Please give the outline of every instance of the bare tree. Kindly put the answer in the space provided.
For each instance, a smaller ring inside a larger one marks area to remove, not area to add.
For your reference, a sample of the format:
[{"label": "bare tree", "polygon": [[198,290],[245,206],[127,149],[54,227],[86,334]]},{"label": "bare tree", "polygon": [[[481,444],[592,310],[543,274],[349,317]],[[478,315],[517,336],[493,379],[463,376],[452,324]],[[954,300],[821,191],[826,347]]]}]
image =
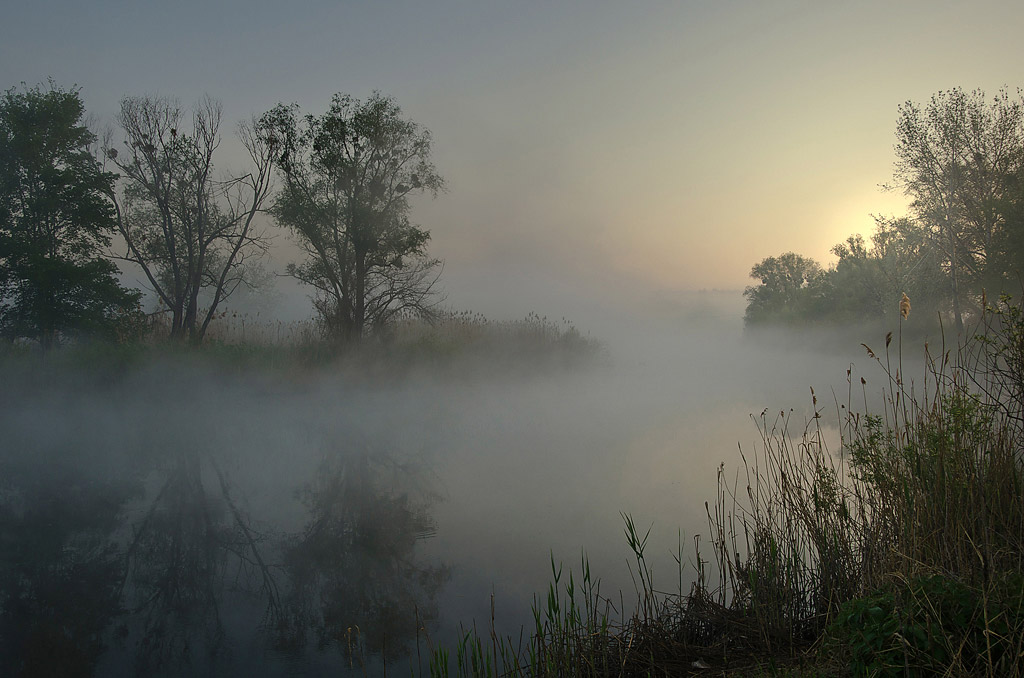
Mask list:
[{"label": "bare tree", "polygon": [[271,190],[273,151],[252,120],[238,125],[238,136],[249,157],[251,168],[247,173],[220,179],[214,176],[214,156],[221,142],[219,131],[222,115],[220,104],[206,96],[193,109],[190,130],[185,130],[183,112],[173,99],[129,96],[122,101],[118,122],[126,137],[121,151],[109,144],[105,154],[121,173],[121,193],[110,195],[116,207],[119,229],[128,251],[120,258],[140,266],[152,289],[171,314],[171,337],[200,343],[220,304],[241,285],[254,285],[253,265],[268,250],[268,237],[253,224]]}]

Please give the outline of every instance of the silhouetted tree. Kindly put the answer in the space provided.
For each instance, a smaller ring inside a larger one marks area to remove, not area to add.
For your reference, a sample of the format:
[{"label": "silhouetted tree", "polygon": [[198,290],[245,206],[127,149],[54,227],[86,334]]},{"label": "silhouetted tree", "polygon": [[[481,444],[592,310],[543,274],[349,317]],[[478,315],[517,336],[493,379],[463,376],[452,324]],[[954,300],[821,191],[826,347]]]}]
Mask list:
[{"label": "silhouetted tree", "polygon": [[271,190],[272,150],[253,122],[239,124],[238,135],[252,163],[249,173],[218,179],[214,173],[214,156],[220,143],[221,105],[206,97],[193,110],[190,131],[178,104],[166,98],[130,97],[123,99],[118,120],[126,138],[122,150],[108,145],[106,156],[122,172],[123,190],[119,196],[110,193],[117,209],[118,227],[128,249],[123,258],[140,266],[150,286],[171,314],[171,336],[200,343],[220,304],[241,285],[254,285],[256,272],[251,264],[267,250],[269,240],[253,224]]},{"label": "silhouetted tree", "polygon": [[8,90],[0,100],[0,332],[7,337],[25,336],[38,339],[46,348],[62,335],[87,332],[113,335],[137,322],[139,293],[122,288],[117,279],[117,267],[103,256],[115,226],[114,214],[106,198],[115,176],[104,172],[89,148],[96,138],[82,123],[84,107],[77,91],[64,91],[51,85],[49,89]]},{"label": "silhouetted tree", "polygon": [[826,271],[806,269],[807,260],[791,253],[778,258],[770,257],[754,267],[751,276],[763,280],[760,286],[747,288],[747,321],[888,318],[898,313],[898,301],[904,292],[914,300],[917,317],[934,317],[937,313],[951,311],[958,331],[963,331],[964,313],[980,302],[983,287],[994,297],[994,292],[1019,287],[1024,259],[1024,99],[1001,90],[990,102],[980,90],[968,93],[958,88],[937,93],[924,108],[910,101],[899,107],[894,181],[912,198],[910,218],[879,219],[870,249],[859,234],[832,248],[839,262]]},{"label": "silhouetted tree", "polygon": [[790,320],[800,317],[806,317],[814,310],[815,300],[819,298],[824,275],[820,265],[814,260],[788,251],[777,257],[769,257],[752,267],[750,277],[761,280],[760,285],[747,287],[744,294],[748,301],[745,320],[748,324],[776,320]]},{"label": "silhouetted tree", "polygon": [[[1018,296],[1024,288],[1024,163],[1020,168],[1013,174],[1007,186],[1007,191],[1001,201],[1000,210],[1005,219],[1002,229],[995,235],[995,255],[989,269],[998,273],[1002,279],[1000,288]],[[993,291],[996,287],[988,283]]]},{"label": "silhouetted tree", "polygon": [[914,300],[915,316],[935,320],[937,311],[947,310],[950,297],[948,280],[942,268],[942,256],[926,228],[915,220],[906,218],[894,219],[876,218],[876,230],[871,239],[872,247],[867,247],[861,235],[852,236],[844,243],[836,245],[832,251],[838,258],[835,268],[827,272],[834,293],[829,303],[831,315],[837,320],[880,319],[893,318],[900,311],[897,302],[905,292]]},{"label": "silhouetted tree", "polygon": [[278,164],[284,176],[284,184],[273,209],[278,222],[292,230],[308,257],[304,263],[289,266],[288,272],[315,290],[314,303],[328,335],[337,338],[359,338],[369,328],[383,326],[399,312],[429,313],[439,261],[425,256],[430,233],[409,222],[409,195],[428,191],[435,195],[444,185],[430,159],[431,134],[405,118],[394,100],[375,94],[363,102],[338,93],[325,115],[298,117],[297,106],[280,105],[262,117],[261,126],[274,140]]},{"label": "silhouetted tree", "polygon": [[935,241],[943,253],[951,284],[953,313],[958,330],[962,330],[964,306],[969,294],[980,292],[980,286],[1001,280],[1004,272],[993,270],[992,265],[999,257],[996,251],[1006,225],[1006,195],[1024,160],[1024,102],[1002,90],[989,102],[979,89],[968,94],[959,88],[937,93],[924,108],[909,101],[900,107],[897,129],[895,180],[913,200],[912,207],[916,217],[934,233]]}]

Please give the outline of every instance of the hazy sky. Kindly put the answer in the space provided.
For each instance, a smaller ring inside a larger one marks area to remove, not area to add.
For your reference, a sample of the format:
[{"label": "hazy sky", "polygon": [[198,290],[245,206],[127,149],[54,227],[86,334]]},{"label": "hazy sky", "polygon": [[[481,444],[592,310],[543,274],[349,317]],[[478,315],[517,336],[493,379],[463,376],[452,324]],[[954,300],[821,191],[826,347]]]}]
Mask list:
[{"label": "hazy sky", "polygon": [[189,104],[205,92],[223,101],[226,120],[238,120],[286,101],[321,114],[335,91],[363,98],[376,89],[396,98],[408,116],[433,131],[436,164],[449,183],[449,193],[417,204],[413,218],[433,233],[432,253],[446,261],[443,283],[452,306],[500,314],[557,313],[573,299],[616,300],[688,289],[744,287],[752,263],[790,249],[829,262],[828,249],[852,232],[871,233],[871,213],[902,213],[905,197],[878,189],[891,175],[897,105],[955,86],[992,92],[1005,85],[1015,90],[1022,82],[1024,2],[484,2],[474,1],[342,2],[60,2],[7,3],[0,26],[0,87],[53,79],[61,86],[79,85],[90,113],[109,121],[124,94],[164,94]]}]

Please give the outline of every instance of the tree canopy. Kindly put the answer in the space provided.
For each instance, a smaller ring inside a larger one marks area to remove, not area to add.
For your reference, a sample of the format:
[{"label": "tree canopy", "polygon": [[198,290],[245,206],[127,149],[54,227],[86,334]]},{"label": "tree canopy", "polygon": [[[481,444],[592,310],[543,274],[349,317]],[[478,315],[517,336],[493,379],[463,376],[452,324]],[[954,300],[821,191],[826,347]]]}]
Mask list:
[{"label": "tree canopy", "polygon": [[762,273],[780,267],[782,258],[769,257],[753,268],[750,276],[763,280],[759,286],[748,288],[747,322],[886,319],[899,314],[899,300],[904,293],[914,300],[915,317],[928,317],[932,322],[944,315],[962,332],[965,314],[978,314],[985,289],[991,297],[1020,285],[1024,264],[1024,99],[1002,90],[990,100],[980,91],[967,92],[957,88],[937,93],[924,107],[909,101],[899,107],[894,181],[911,199],[909,216],[898,218],[876,217],[876,229],[869,246],[860,235],[852,236],[832,249],[839,260],[818,276],[815,284],[785,285]]},{"label": "tree canopy", "polygon": [[820,265],[811,259],[790,251],[777,257],[769,257],[752,267],[750,276],[761,281],[760,285],[748,287],[744,293],[748,301],[746,316],[747,322],[756,322],[768,319],[808,313],[814,298],[812,292],[821,284],[822,272]]},{"label": "tree canopy", "polygon": [[116,177],[104,171],[90,149],[96,138],[82,122],[84,107],[77,91],[62,90],[51,84],[49,89],[27,88],[22,91],[8,90],[0,100],[0,331],[5,337],[32,337],[48,347],[63,336],[86,332],[112,335],[134,326],[139,310],[139,293],[122,288],[117,279],[117,267],[103,256],[116,222],[107,196]]},{"label": "tree canopy", "polygon": [[376,93],[364,102],[338,93],[324,115],[299,117],[297,106],[280,105],[263,116],[260,127],[272,141],[284,182],[273,208],[275,219],[294,233],[307,258],[288,267],[289,273],[315,290],[314,303],[327,334],[335,338],[359,338],[366,330],[381,327],[400,312],[429,313],[439,262],[425,254],[430,233],[409,221],[410,195],[422,193],[438,194],[444,183],[431,160],[431,137],[428,131],[404,117],[395,101]]},{"label": "tree canopy", "polygon": [[968,92],[956,88],[939,92],[923,107],[908,101],[899,110],[894,179],[912,200],[911,208],[916,220],[930,231],[935,245],[942,254],[950,282],[954,318],[958,328],[962,329],[964,308],[983,286],[998,292],[1019,264],[1006,270],[1007,263],[997,252],[1013,225],[1007,222],[1007,212],[1020,202],[1019,186],[1016,182],[1024,164],[1024,99],[1001,90],[990,102],[981,90]]}]

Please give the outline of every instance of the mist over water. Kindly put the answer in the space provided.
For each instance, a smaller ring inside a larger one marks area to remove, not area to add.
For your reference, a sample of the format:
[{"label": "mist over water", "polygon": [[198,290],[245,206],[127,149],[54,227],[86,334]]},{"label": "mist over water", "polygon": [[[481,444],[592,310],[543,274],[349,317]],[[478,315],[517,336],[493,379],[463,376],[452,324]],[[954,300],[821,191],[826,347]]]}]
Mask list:
[{"label": "mist over water", "polygon": [[[708,540],[704,502],[713,502],[719,465],[730,482],[741,472],[739,448],[752,455],[760,438],[751,416],[789,411],[795,436],[812,417],[811,386],[827,419],[847,397],[847,368],[854,365],[855,405],[861,403],[859,376],[877,393],[886,379],[859,345],[885,342],[851,330],[744,335],[739,294],[706,293],[682,299],[675,308],[608,313],[577,323],[603,342],[602,356],[581,367],[540,367],[499,355],[407,369],[396,378],[370,379],[350,367],[311,372],[233,370],[179,357],[134,367],[119,376],[45,367],[35,373],[6,366],[0,406],[0,495],[7,554],[2,573],[5,596],[17,590],[20,563],[37,562],[36,574],[56,557],[63,567],[83,566],[82,580],[121,599],[129,614],[116,614],[114,599],[100,600],[87,625],[103,644],[98,666],[111,673],[172,667],[185,656],[195,672],[245,675],[254,663],[284,675],[349,665],[345,637],[356,624],[370,656],[385,646],[393,664],[415,650],[417,615],[434,643],[451,641],[458,623],[488,625],[493,592],[499,632],[514,633],[529,620],[529,605],[550,581],[551,559],[576,569],[584,552],[608,597],[634,598],[620,513],[629,513],[643,531],[652,526],[647,555],[661,588],[674,591],[679,577],[673,557],[680,535],[689,558],[696,533]],[[266,624],[275,613],[285,630],[275,635]]]}]

